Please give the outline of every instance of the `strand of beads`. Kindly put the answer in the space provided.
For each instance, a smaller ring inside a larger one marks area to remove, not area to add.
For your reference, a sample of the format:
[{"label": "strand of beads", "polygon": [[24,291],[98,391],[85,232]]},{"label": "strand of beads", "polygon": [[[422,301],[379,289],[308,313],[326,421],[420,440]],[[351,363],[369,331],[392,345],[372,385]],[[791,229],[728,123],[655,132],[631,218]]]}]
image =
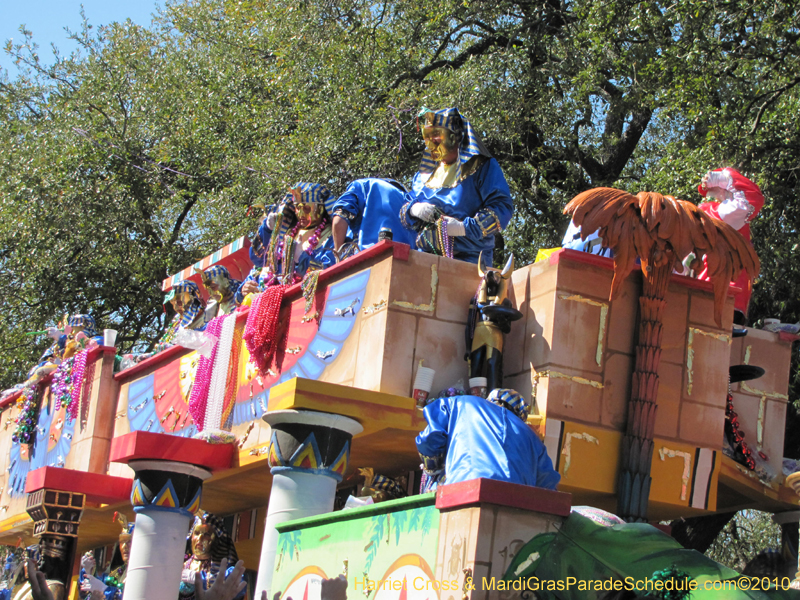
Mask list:
[{"label": "strand of beads", "polygon": [[71,420],[75,419],[78,414],[78,410],[84,378],[88,354],[88,350],[81,350],[75,357],[72,371],[70,392],[71,400],[67,408],[67,418]]},{"label": "strand of beads", "polygon": [[[202,432],[205,420],[205,415],[213,366],[219,344],[215,344],[210,357],[200,356],[194,381],[192,385],[189,402],[189,412],[198,428]],[[214,339],[219,339],[223,318],[218,316],[208,323],[205,333],[214,337]]]},{"label": "strand of beads", "polygon": [[744,440],[744,433],[740,431],[737,413],[734,411],[732,394],[728,393],[726,407],[726,419],[729,421],[735,444],[734,450],[739,449],[743,456],[747,467],[751,470],[755,470],[756,466],[755,461],[752,456],[752,452],[747,444]]},{"label": "strand of beads", "polygon": [[453,242],[447,231],[447,222],[444,216],[437,220],[437,235],[442,254],[442,255],[452,259],[453,253]]},{"label": "strand of beads", "polygon": [[72,357],[63,361],[58,367],[53,376],[52,393],[55,399],[55,405],[57,410],[68,406],[71,400],[70,387],[72,376],[73,363],[76,357]]},{"label": "strand of beads", "polygon": [[36,438],[35,434],[38,421],[39,395],[38,385],[33,387],[25,389],[22,395],[17,401],[17,405],[21,410],[16,422],[17,428],[12,436],[12,442],[18,442],[22,444],[30,444],[34,442]]},{"label": "strand of beads", "polygon": [[236,315],[226,315],[222,317],[223,321],[211,378],[205,415],[204,429],[218,430],[221,426],[224,396],[227,381],[229,364],[236,320]]}]

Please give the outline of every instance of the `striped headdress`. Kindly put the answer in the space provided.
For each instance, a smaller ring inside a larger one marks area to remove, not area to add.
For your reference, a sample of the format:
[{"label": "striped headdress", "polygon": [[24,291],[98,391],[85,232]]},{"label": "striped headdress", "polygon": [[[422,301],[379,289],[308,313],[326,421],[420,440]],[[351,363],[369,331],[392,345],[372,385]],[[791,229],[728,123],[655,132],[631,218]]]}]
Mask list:
[{"label": "striped headdress", "polygon": [[231,277],[227,268],[221,265],[215,265],[202,272],[201,276],[204,286],[208,289],[209,284],[213,282],[220,286],[221,291],[223,287],[223,283],[227,285],[227,289],[234,294],[241,284],[241,281]]},{"label": "striped headdress", "polygon": [[[461,116],[457,108],[452,107],[433,111],[426,108],[422,108],[418,116],[425,119],[425,126],[443,127],[461,137],[459,148],[459,171],[457,175],[457,181],[461,178],[460,168],[472,158],[479,155],[490,158],[490,154],[469,122]],[[426,146],[419,169],[420,173],[434,173],[439,163],[434,161]]]},{"label": "striped headdress", "polygon": [[70,317],[68,323],[70,327],[83,327],[85,335],[90,338],[97,335],[95,321],[92,316],[85,314],[78,314]]}]

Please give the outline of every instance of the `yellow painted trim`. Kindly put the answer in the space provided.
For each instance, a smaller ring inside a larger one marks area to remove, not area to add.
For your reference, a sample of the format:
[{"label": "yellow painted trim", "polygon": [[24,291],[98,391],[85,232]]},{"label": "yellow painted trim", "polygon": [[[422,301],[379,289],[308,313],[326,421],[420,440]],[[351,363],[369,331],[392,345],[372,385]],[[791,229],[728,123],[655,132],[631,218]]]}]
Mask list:
[{"label": "yellow painted trim", "polygon": [[693,368],[694,350],[693,346],[694,338],[694,334],[702,335],[725,342],[730,346],[732,342],[732,336],[725,334],[721,334],[708,331],[693,327],[689,327],[687,342],[687,356],[686,360],[687,378],[687,396],[691,396],[693,384]]},{"label": "yellow painted trim", "polygon": [[670,449],[662,445],[658,452],[658,455],[661,461],[665,461],[668,458],[682,458],[684,463],[681,481],[681,487],[680,498],[683,502],[687,500],[687,488],[690,480],[691,470],[691,461],[694,456],[688,452]]},{"label": "yellow painted trim", "polygon": [[563,471],[563,475],[566,477],[571,464],[572,439],[582,440],[599,446],[601,444],[597,438],[586,432],[582,432],[580,433],[569,433],[565,434],[565,439],[561,453],[565,458]]},{"label": "yellow painted trim", "polygon": [[438,283],[438,270],[435,264],[431,266],[431,298],[430,303],[416,305],[412,303],[404,301],[392,301],[391,305],[418,311],[432,313],[435,311],[436,303],[436,294]]},{"label": "yellow painted trim", "polygon": [[609,307],[608,303],[594,300],[575,294],[558,293],[558,298],[562,300],[567,300],[579,302],[599,307],[600,309],[600,321],[598,335],[598,340],[596,352],[596,362],[599,367],[602,363],[603,347],[603,343],[607,325],[607,318]]},{"label": "yellow painted trim", "polygon": [[4,533],[21,526],[32,523],[30,516],[25,513],[11,517],[0,522],[0,533]]},{"label": "yellow painted trim", "polygon": [[300,378],[294,378],[271,388],[268,404],[268,410],[302,409],[337,414],[355,419],[364,427],[364,431],[355,437],[366,435],[385,429],[395,429],[420,431],[425,424],[422,414],[418,412],[413,398],[360,389],[347,386]]}]

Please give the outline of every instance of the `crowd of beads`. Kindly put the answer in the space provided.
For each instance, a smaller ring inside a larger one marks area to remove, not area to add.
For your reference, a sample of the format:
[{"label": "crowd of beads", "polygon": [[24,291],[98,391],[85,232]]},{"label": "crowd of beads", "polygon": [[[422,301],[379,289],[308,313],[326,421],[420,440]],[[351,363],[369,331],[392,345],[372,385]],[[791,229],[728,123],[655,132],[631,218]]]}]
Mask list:
[{"label": "crowd of beads", "polygon": [[17,428],[12,436],[12,442],[16,443],[29,444],[33,443],[36,438],[36,429],[38,421],[39,409],[39,401],[40,395],[38,385],[31,388],[26,388],[17,401],[17,406],[21,411],[16,421]]}]

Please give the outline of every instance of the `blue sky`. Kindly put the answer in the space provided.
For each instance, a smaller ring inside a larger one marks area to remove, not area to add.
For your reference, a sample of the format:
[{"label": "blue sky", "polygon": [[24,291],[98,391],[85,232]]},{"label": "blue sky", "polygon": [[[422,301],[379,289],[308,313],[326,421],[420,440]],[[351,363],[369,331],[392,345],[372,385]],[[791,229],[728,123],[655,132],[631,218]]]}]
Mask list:
[{"label": "blue sky", "polygon": [[52,62],[51,42],[55,44],[63,55],[74,49],[74,43],[67,38],[66,27],[78,32],[81,24],[80,8],[83,4],[89,23],[95,26],[104,25],[116,21],[123,21],[129,18],[138,24],[146,26],[151,23],[151,15],[159,2],[151,0],[0,0],[0,68],[7,70],[11,78],[15,77],[17,70],[12,60],[2,49],[8,39],[22,40],[18,27],[23,24],[33,32],[33,39],[39,46],[40,59],[47,64]]}]

